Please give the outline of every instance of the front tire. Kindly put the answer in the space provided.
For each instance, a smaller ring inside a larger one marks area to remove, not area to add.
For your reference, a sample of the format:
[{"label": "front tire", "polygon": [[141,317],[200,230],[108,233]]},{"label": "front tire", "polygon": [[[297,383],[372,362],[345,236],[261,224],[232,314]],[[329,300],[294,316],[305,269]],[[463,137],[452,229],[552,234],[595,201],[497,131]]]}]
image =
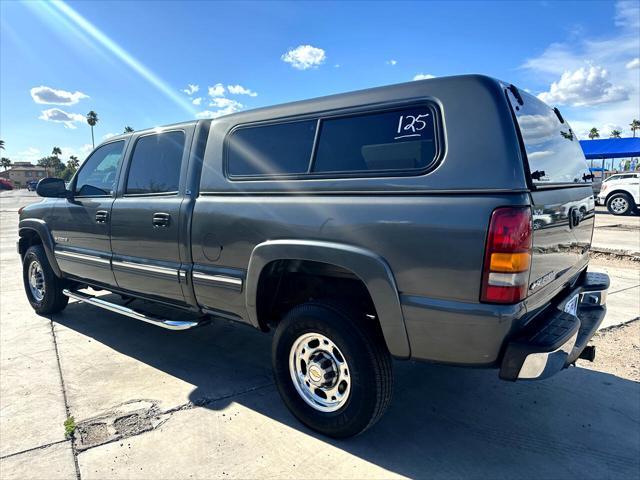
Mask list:
[{"label": "front tire", "polygon": [[619,216],[624,215],[628,215],[634,208],[633,201],[629,195],[625,193],[616,193],[608,198],[606,203],[607,209],[611,214]]},{"label": "front tire", "polygon": [[35,245],[30,247],[24,255],[23,264],[23,281],[26,294],[30,304],[36,313],[43,315],[56,313],[62,310],[67,306],[69,298],[62,293],[64,286],[64,281],[56,276],[50,265],[42,245]]},{"label": "front tire", "polygon": [[293,414],[303,423],[312,429],[331,437],[342,438],[359,434],[376,423],[385,411],[391,400],[393,385],[392,362],[381,333],[375,324],[366,322],[357,315],[334,305],[316,302],[311,302],[294,307],[278,325],[273,341],[272,362],[276,383],[282,399]]}]

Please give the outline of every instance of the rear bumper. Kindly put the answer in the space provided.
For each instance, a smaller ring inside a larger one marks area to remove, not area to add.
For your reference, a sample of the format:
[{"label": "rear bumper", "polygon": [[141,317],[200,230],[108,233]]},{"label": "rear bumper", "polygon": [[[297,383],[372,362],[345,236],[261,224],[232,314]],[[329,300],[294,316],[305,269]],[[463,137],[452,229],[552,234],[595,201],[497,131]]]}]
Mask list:
[{"label": "rear bumper", "polygon": [[[609,284],[609,276],[601,273],[587,273],[582,282],[556,304],[526,327],[522,334],[507,343],[500,369],[500,378],[513,381],[523,379],[542,379],[551,376],[574,362],[583,351],[606,315],[606,301]],[[578,307],[575,315],[565,312],[567,306],[576,295],[578,300]]]}]

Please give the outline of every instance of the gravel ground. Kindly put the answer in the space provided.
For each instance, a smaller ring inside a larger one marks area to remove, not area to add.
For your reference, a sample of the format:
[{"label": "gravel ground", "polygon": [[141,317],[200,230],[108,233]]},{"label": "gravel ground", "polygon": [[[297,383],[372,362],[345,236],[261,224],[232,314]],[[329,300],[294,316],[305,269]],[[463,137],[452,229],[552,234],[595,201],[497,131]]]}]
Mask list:
[{"label": "gravel ground", "polygon": [[600,331],[595,335],[590,343],[596,346],[596,357],[593,363],[581,359],[577,363],[580,367],[607,373],[636,382],[640,381],[640,319],[636,319],[628,323],[608,328]]}]

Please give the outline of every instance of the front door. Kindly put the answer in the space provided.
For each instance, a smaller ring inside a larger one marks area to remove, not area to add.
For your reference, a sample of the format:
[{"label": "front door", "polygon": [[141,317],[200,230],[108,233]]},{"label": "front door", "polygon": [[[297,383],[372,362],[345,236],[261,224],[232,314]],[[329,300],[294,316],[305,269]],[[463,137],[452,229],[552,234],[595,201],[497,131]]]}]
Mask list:
[{"label": "front door", "polygon": [[72,199],[59,199],[50,211],[47,221],[51,228],[55,243],[55,257],[62,271],[69,275],[107,285],[116,285],[110,264],[111,255],[109,223],[125,141],[121,140],[102,145],[94,151],[81,167],[71,187],[74,193]]},{"label": "front door", "polygon": [[123,289],[176,303],[185,303],[181,285],[182,261],[180,254],[181,227],[186,229],[180,217],[180,209],[183,201],[184,167],[188,154],[184,145],[189,145],[191,132],[183,129],[141,135],[133,139],[134,145],[111,213],[111,244],[113,255],[113,270],[118,286]]}]

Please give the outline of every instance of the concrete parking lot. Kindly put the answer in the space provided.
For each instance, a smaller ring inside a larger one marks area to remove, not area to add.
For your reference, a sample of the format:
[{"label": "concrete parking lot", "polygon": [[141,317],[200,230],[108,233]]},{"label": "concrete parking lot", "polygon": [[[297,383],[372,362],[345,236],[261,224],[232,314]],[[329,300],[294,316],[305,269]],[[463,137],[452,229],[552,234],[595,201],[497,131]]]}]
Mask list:
[{"label": "concrete parking lot", "polygon": [[[16,191],[0,193],[0,372],[0,478],[57,478],[393,478],[397,477],[550,478],[637,478],[640,474],[640,385],[635,373],[640,365],[640,338],[619,358],[620,369],[601,364],[573,367],[546,381],[510,384],[499,380],[495,370],[474,370],[407,362],[395,362],[396,384],[393,404],[379,424],[358,437],[340,442],[321,437],[299,424],[281,403],[270,373],[270,336],[237,324],[218,322],[192,331],[170,332],[85,305],[71,303],[62,313],[46,319],[33,313],[23,292],[19,259],[15,251],[18,207],[38,200],[32,193]],[[640,304],[640,217],[612,217],[599,208],[594,239],[593,270],[608,271],[612,278],[606,327],[622,324],[637,326]],[[65,438],[63,423],[71,415],[78,425],[74,441]],[[618,361],[616,342],[602,342],[610,361]]]}]

